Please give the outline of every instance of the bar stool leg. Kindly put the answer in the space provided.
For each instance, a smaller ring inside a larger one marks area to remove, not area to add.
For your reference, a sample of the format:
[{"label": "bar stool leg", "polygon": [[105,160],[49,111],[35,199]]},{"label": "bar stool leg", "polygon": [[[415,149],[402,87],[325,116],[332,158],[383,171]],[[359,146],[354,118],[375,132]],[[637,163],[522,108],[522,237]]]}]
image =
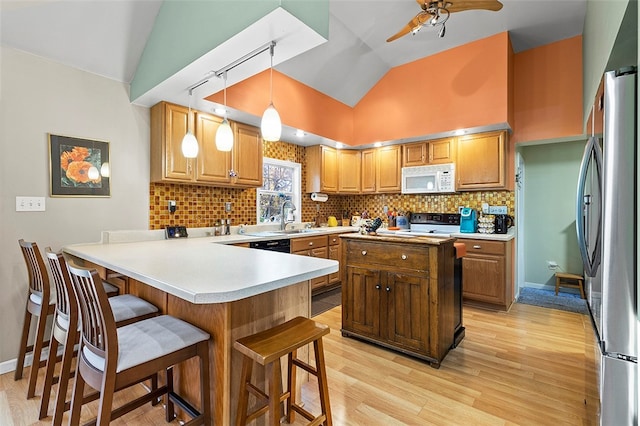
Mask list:
[{"label": "bar stool leg", "polygon": [[269,417],[270,415],[269,424],[272,426],[276,426],[280,425],[281,414],[280,413],[280,401],[282,377],[281,376],[281,362],[279,357],[266,366],[268,381],[269,379]]},{"label": "bar stool leg", "polygon": [[295,421],[295,412],[292,408],[296,401],[296,373],[297,369],[292,360],[297,358],[297,349],[296,349],[289,353],[288,357],[287,380],[287,388],[290,394],[287,400],[286,408],[287,416],[287,422],[290,424]]},{"label": "bar stool leg", "polygon": [[322,337],[314,341],[314,348],[315,354],[317,375],[322,413],[327,417],[324,423],[327,426],[332,426],[332,418],[330,406],[329,394],[325,363],[322,339]]},{"label": "bar stool leg", "polygon": [[[57,339],[52,335],[49,347],[49,352],[46,367],[45,377],[40,404],[39,421],[47,417],[51,390],[53,383],[55,367],[57,355],[57,350],[59,345]],[[58,384],[61,385],[60,378]]]},{"label": "bar stool leg", "polygon": [[560,278],[556,276],[555,293],[556,297],[558,294],[558,293],[560,285]]},{"label": "bar stool leg", "polygon": [[248,385],[251,381],[253,362],[254,361],[243,355],[243,362],[240,385],[240,396],[238,400],[238,408],[236,418],[236,426],[242,426],[246,425],[248,402]]},{"label": "bar stool leg", "polygon": [[20,380],[23,374],[23,370],[27,347],[29,334],[31,319],[31,314],[28,309],[28,305],[29,301],[27,301],[27,305],[25,307],[25,313],[19,351],[16,368],[14,375],[14,380]]},{"label": "bar stool leg", "polygon": [[47,316],[46,306],[42,306],[38,320],[35,340],[33,352],[33,358],[29,378],[27,395],[27,399],[34,397],[40,363],[40,359],[44,341],[44,336],[48,314]]}]

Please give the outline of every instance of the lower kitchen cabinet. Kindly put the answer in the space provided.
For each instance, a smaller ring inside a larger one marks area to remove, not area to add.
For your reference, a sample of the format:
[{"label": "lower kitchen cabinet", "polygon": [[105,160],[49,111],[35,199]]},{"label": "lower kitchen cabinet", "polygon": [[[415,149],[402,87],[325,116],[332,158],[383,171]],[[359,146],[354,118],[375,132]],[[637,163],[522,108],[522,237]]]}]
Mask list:
[{"label": "lower kitchen cabinet", "polygon": [[[294,254],[312,257],[324,258],[328,258],[328,240],[327,235],[318,236],[291,239],[291,253]],[[312,291],[328,286],[328,277],[327,275],[311,279]]]},{"label": "lower kitchen cabinet", "polygon": [[[328,258],[332,260],[341,261],[341,240],[338,234],[328,235]],[[328,276],[328,285],[332,287],[333,286],[339,284],[341,280],[340,274],[340,270],[336,271],[338,272],[333,273]]]},{"label": "lower kitchen cabinet", "polygon": [[463,242],[466,246],[467,255],[463,258],[462,279],[463,299],[465,303],[501,310],[508,310],[513,302],[514,289],[512,273],[512,241],[500,241],[465,239],[459,239],[458,242]]},{"label": "lower kitchen cabinet", "polygon": [[429,361],[432,367],[438,368],[443,358],[454,345],[456,330],[454,318],[453,269],[454,255],[453,240],[443,240],[437,244],[401,242],[396,238],[392,242],[389,238],[370,236],[355,236],[351,234],[342,237],[343,250],[342,297],[342,335],[355,337]]}]

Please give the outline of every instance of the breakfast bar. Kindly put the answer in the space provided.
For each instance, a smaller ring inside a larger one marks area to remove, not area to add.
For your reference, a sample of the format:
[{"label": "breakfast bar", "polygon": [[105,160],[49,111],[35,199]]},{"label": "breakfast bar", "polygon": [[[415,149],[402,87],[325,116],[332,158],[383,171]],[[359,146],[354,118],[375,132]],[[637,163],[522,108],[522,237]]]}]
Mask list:
[{"label": "breakfast bar", "polygon": [[[112,277],[121,286],[120,291],[133,294],[154,303],[162,312],[182,319],[210,333],[211,409],[213,424],[234,424],[240,376],[241,356],[233,350],[233,342],[238,338],[264,330],[298,316],[310,317],[311,295],[310,279],[336,272],[338,268],[338,261],[244,248],[214,243],[210,238],[190,239],[146,241],[142,242],[78,244],[65,247],[64,252],[80,265],[96,268],[103,277]],[[192,359],[176,368],[175,379],[178,392],[196,405],[200,405],[197,361]]]}]

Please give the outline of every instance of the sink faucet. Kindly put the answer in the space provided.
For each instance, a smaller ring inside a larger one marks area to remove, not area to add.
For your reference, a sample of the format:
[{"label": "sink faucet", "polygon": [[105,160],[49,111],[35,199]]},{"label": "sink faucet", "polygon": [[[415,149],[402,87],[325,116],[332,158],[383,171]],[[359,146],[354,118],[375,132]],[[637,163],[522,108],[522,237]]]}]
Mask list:
[{"label": "sink faucet", "polygon": [[292,212],[296,210],[296,208],[294,204],[293,204],[291,200],[285,200],[281,208],[281,217],[280,230],[286,230],[286,225],[293,222],[293,220],[289,221],[287,221],[286,216],[285,217],[287,207],[288,205]]}]

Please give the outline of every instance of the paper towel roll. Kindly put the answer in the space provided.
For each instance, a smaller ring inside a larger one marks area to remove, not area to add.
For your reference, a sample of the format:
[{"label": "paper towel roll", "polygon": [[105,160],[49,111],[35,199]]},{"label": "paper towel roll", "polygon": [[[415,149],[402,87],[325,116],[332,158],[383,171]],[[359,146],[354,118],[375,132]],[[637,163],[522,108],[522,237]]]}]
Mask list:
[{"label": "paper towel roll", "polygon": [[326,202],[328,199],[328,195],[323,193],[317,193],[313,192],[315,193],[311,193],[311,199],[312,201],[321,202]]}]

